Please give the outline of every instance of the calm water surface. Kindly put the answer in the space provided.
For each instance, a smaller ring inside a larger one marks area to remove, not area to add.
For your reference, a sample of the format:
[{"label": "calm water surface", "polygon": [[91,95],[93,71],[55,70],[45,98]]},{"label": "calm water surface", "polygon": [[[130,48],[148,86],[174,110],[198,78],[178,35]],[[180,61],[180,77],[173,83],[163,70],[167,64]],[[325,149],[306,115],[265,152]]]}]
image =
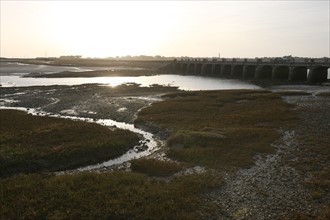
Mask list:
[{"label": "calm water surface", "polygon": [[0,76],[1,80],[2,87],[11,87],[53,85],[74,85],[90,83],[97,83],[115,86],[126,83],[137,83],[142,85],[140,86],[149,86],[155,84],[177,86],[181,89],[186,90],[206,90],[239,89],[257,89],[260,87],[239,80],[223,79],[210,77],[192,76],[170,75],[141,76],[137,77],[100,77],[78,78],[23,78],[19,76],[16,75],[12,76]]},{"label": "calm water surface", "polygon": [[32,72],[47,73],[51,73],[65,71],[87,71],[94,70],[117,69],[122,69],[125,67],[70,67],[58,66],[36,65],[2,62],[0,68],[0,82],[2,87],[16,87],[58,85],[75,85],[91,83],[107,84],[105,85],[115,86],[126,83],[137,83],[142,85],[140,86],[148,86],[155,84],[177,86],[181,89],[186,90],[210,90],[233,89],[258,89],[259,87],[239,80],[223,79],[212,77],[193,76],[171,75],[140,76],[138,77],[96,77],[74,78],[24,78],[23,76]]}]

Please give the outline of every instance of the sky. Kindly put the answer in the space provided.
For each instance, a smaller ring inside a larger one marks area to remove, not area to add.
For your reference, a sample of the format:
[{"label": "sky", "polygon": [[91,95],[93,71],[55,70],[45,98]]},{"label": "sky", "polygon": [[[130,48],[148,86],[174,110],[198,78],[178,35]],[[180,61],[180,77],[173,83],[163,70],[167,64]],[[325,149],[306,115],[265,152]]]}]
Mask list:
[{"label": "sky", "polygon": [[288,55],[306,57],[330,57],[330,0],[304,0],[250,1],[246,0],[238,1],[143,1],[62,1],[0,0],[1,13],[1,29],[0,47],[1,57],[17,57],[21,58],[36,57],[56,57],[64,55],[81,55],[85,57],[103,57],[148,55],[203,57],[278,57]]}]

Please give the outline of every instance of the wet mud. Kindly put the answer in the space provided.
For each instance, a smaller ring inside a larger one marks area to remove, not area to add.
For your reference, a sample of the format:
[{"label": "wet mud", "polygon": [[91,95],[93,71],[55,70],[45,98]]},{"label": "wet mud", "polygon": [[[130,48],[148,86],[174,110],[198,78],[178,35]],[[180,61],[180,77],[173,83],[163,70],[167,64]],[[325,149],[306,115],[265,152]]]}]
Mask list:
[{"label": "wet mud", "polygon": [[157,101],[161,101],[160,96],[165,93],[177,91],[177,87],[158,86],[148,87],[140,87],[136,84],[126,84],[115,87],[105,86],[94,84],[84,84],[86,85],[66,86],[47,86],[25,87],[19,87],[1,88],[0,106],[13,107],[19,107],[34,108],[38,110],[52,114],[61,114],[59,115],[86,117],[96,119],[110,119],[121,122],[129,123],[133,123],[137,112],[141,109]]}]

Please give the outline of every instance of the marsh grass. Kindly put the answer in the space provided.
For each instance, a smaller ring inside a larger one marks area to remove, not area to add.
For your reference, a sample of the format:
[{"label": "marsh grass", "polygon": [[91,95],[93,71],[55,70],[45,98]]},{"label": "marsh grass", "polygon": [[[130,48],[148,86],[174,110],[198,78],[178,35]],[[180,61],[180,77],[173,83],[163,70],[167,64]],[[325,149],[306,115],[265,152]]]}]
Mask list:
[{"label": "marsh grass", "polygon": [[42,176],[38,174],[20,175],[2,180],[0,182],[1,204],[0,214],[1,218],[6,219],[124,219],[166,219],[170,220],[175,219],[200,219],[202,212],[208,214],[210,218],[215,210],[213,206],[207,206],[201,198],[202,193],[217,187],[221,184],[222,180],[215,176],[209,173],[184,176],[175,178],[169,181],[162,181],[149,178],[141,174],[122,172],[109,173],[98,174],[92,173],[82,173],[73,175],[55,176]]},{"label": "marsh grass", "polygon": [[310,188],[312,193],[312,197],[316,200],[323,198],[328,192],[330,188],[330,167],[325,165],[328,164],[330,152],[329,141],[329,136],[324,135],[315,133],[311,130],[309,134],[306,133],[304,137],[299,140],[304,142],[306,147],[299,152],[298,156],[299,160],[293,162],[292,165],[298,170],[303,173],[311,173],[310,178],[305,179],[306,186]]},{"label": "marsh grass", "polygon": [[292,213],[290,213],[285,216],[279,219],[286,220],[293,220],[291,219],[300,220],[326,220],[330,219],[330,204],[326,205],[328,206],[324,206],[321,213],[319,213],[319,215],[311,217],[312,216],[296,211],[295,211]]},{"label": "marsh grass", "polygon": [[169,161],[162,161],[157,159],[149,158],[151,159],[149,159],[143,158],[130,161],[131,163],[131,167],[132,171],[141,173],[145,174],[149,176],[162,177],[167,177],[172,175],[180,171],[183,167],[183,166],[177,163]]},{"label": "marsh grass", "polygon": [[326,97],[330,97],[330,92],[320,92],[322,93],[318,93],[316,96]]},{"label": "marsh grass", "polygon": [[80,166],[103,161],[120,156],[139,142],[139,137],[130,131],[117,129],[113,131],[103,126],[92,123],[55,118],[35,116],[29,115],[22,111],[12,110],[0,110],[0,176],[6,176],[24,172],[56,171],[73,168]]},{"label": "marsh grass", "polygon": [[247,167],[253,164],[253,158],[256,153],[271,153],[275,150],[270,146],[279,136],[278,128],[292,126],[296,123],[297,119],[291,110],[291,105],[284,102],[279,94],[272,93],[268,91],[258,90],[229,90],[227,91],[181,92],[169,94],[162,97],[167,99],[161,102],[155,103],[139,112],[136,123],[144,125],[152,124],[164,129],[171,131],[167,141],[169,148],[168,154],[171,158],[196,165],[201,165],[216,168]]},{"label": "marsh grass", "polygon": [[302,117],[302,123],[297,126],[297,142],[299,147],[295,153],[295,160],[290,161],[290,166],[294,167],[304,177],[304,185],[309,191],[310,197],[313,199],[312,204],[314,203],[320,211],[312,218],[302,213],[293,213],[288,219],[330,219],[330,202],[329,198],[330,180],[330,165],[329,167],[330,149],[329,145],[330,141],[330,137],[328,128],[329,126],[329,109],[325,106],[328,106],[325,99],[327,97],[316,97],[315,99],[318,103],[305,107],[297,109]]},{"label": "marsh grass", "polygon": [[[0,206],[0,213],[1,219],[154,219],[196,219],[200,219],[201,215],[211,217],[216,210],[215,206],[204,201],[203,194],[221,186],[222,182],[222,177],[215,173],[209,173],[185,175],[163,180],[155,177],[171,175],[181,169],[181,165],[170,162],[158,161],[150,159],[143,159],[132,161],[135,172],[89,173],[81,173],[56,176],[45,171],[62,169],[100,159],[105,153],[110,155],[132,146],[138,141],[138,137],[130,132],[118,130],[112,131],[104,127],[89,123],[54,118],[33,116],[20,111],[8,110],[1,110],[1,153]],[[23,173],[35,172],[29,175]],[[121,148],[117,149],[118,144]]]},{"label": "marsh grass", "polygon": [[[330,137],[328,128],[329,126],[329,109],[324,108],[323,110],[315,104],[309,108],[305,108],[301,111],[304,111],[303,115],[306,117],[305,122],[298,140],[303,146],[297,154],[298,159],[291,164],[300,172],[309,174],[309,178],[305,178],[305,183],[311,190],[316,201],[321,201],[329,196],[330,182],[330,169],[329,165],[330,149],[329,145],[330,141]],[[327,203],[328,214],[330,214],[330,205],[329,200],[323,202]],[[327,102],[322,96],[318,101],[322,103],[322,101]],[[315,122],[309,122],[309,120],[313,120],[314,118]]]}]

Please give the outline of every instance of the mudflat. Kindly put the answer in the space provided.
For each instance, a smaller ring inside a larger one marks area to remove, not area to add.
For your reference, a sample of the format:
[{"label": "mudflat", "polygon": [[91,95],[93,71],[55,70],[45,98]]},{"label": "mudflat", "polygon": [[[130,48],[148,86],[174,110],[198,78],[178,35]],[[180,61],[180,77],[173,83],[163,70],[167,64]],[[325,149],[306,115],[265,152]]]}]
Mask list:
[{"label": "mudflat", "polygon": [[1,88],[1,100],[4,105],[8,107],[17,107],[36,108],[41,111],[52,114],[56,114],[85,117],[99,119],[111,119],[122,122],[133,123],[137,111],[147,106],[156,101],[160,101],[160,96],[165,93],[178,91],[177,87],[172,87],[156,85],[149,87],[141,87],[137,84],[126,84],[115,87],[93,84],[84,84],[86,85],[68,86],[47,86],[25,87],[15,87]]},{"label": "mudflat", "polygon": [[[154,86],[149,88],[131,84],[114,88],[97,85],[59,86],[15,88],[1,88],[1,98],[3,105],[36,108],[54,114],[73,115],[92,118],[108,118],[131,123],[148,130],[161,137],[165,143],[161,151],[142,159],[129,162],[125,172],[107,171],[100,173],[77,173],[70,175],[54,176],[51,172],[43,176],[38,174],[22,175],[0,180],[1,187],[5,193],[2,202],[2,216],[13,218],[20,216],[45,217],[96,218],[101,215],[105,217],[138,219],[143,217],[153,219],[160,215],[165,219],[324,219],[330,218],[329,169],[330,117],[329,86],[280,86],[268,87],[262,90],[202,91],[183,92],[172,87]],[[42,190],[36,189],[36,185],[42,186]]]}]

